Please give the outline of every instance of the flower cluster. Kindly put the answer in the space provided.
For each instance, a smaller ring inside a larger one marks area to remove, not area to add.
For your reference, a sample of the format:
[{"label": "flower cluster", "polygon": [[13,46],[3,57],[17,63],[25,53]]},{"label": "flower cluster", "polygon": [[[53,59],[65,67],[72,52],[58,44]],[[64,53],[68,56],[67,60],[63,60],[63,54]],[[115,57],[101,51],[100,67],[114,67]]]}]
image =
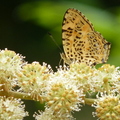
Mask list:
[{"label": "flower cluster", "polygon": [[44,90],[43,89],[45,88],[46,84],[45,85],[45,80],[48,80],[50,75],[50,73],[49,73],[51,68],[50,67],[49,65],[48,68],[44,62],[43,66],[41,65],[37,62],[33,62],[32,64],[27,64],[23,66],[21,71],[18,75],[18,82],[20,89],[20,91],[24,91],[24,92],[29,94],[33,98],[39,101],[40,101],[41,97],[40,99],[40,96]]},{"label": "flower cluster", "polygon": [[107,120],[105,119],[110,120],[119,120],[120,118],[120,103],[119,96],[113,95],[114,94],[109,95],[105,94],[101,94],[101,97],[98,97],[98,98],[94,104],[93,103],[93,107],[97,108],[96,109],[96,112],[93,112],[93,115],[96,116],[101,120]]},{"label": "flower cluster", "polygon": [[17,54],[13,51],[12,51],[5,49],[6,50],[1,50],[0,53],[0,92],[1,90],[8,91],[13,88],[18,84],[16,83],[17,77],[17,72],[18,74],[21,70],[21,66],[24,64],[27,64],[24,62],[23,64],[23,59],[24,57],[18,54]]},{"label": "flower cluster", "polygon": [[[82,104],[89,104],[95,107],[96,111],[94,112],[94,116],[97,116],[99,119],[104,120],[108,119],[113,120],[111,119],[119,120],[120,118],[119,114],[120,104],[119,96],[120,90],[120,72],[119,67],[112,66],[108,64],[103,64],[100,68],[96,69],[95,67],[88,66],[83,63],[72,63],[68,66],[59,66],[54,73],[50,66],[44,63],[42,65],[38,62],[34,62],[28,65],[23,59],[24,57],[12,51],[6,49],[0,51],[0,98],[1,96],[0,107],[1,107],[0,114],[1,114],[0,119],[6,119],[11,120],[18,119],[22,119],[29,114],[24,110],[24,106],[20,99],[24,99],[33,100],[41,102],[45,102],[45,110],[34,114],[35,120],[65,120],[74,119],[72,112],[81,110]],[[91,99],[91,95],[96,92],[96,98]],[[16,108],[18,110],[15,110],[15,106]]]},{"label": "flower cluster", "polygon": [[60,67],[57,72],[50,75],[50,77],[49,81],[47,81],[46,91],[45,98],[47,108],[47,112],[50,108],[53,112],[54,117],[58,119],[68,119],[72,118],[71,111],[79,111],[80,109],[81,103],[84,103],[84,100],[81,98],[84,97],[83,90],[84,89],[79,89],[80,85],[74,80],[70,79],[67,74],[69,72],[64,69],[63,71]]},{"label": "flower cluster", "polygon": [[28,112],[25,112],[24,107],[25,109],[25,105],[21,105],[24,103],[19,99],[18,99],[11,97],[6,98],[6,97],[1,96],[0,99],[0,120],[22,120],[24,116],[25,117],[28,116]]}]

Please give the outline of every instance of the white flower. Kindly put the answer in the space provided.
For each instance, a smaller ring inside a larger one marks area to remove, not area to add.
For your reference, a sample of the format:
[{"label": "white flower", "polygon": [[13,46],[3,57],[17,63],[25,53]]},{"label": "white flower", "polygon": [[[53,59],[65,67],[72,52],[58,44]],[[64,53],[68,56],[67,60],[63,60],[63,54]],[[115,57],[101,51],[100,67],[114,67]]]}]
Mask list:
[{"label": "white flower", "polygon": [[68,74],[68,72],[64,67],[63,71],[62,69],[57,69],[59,70],[55,73],[50,75],[50,79],[49,81],[45,81],[47,82],[46,91],[44,95],[44,96],[46,103],[46,108],[48,108],[47,111],[50,109],[54,116],[57,117],[58,120],[66,117],[67,118],[72,118],[71,112],[74,111],[79,111],[80,109],[81,103],[85,103],[84,102],[82,98],[84,96],[83,91],[83,89],[79,89],[80,86],[78,85],[76,81],[69,78],[67,74]]},{"label": "white flower", "polygon": [[120,120],[120,103],[119,96],[116,96],[112,94],[110,95],[105,94],[101,94],[101,97],[98,97],[98,98],[94,104],[93,105],[94,108],[95,106],[96,112],[93,113],[93,115],[98,117],[98,119],[103,120]]},{"label": "white flower", "polygon": [[23,116],[24,117],[28,116],[28,114],[29,113],[25,112],[24,107],[26,106],[22,105],[23,103],[20,99],[16,99],[11,97],[5,98],[7,97],[0,97],[0,120],[23,120]]},{"label": "white flower", "polygon": [[26,64],[18,75],[18,84],[20,88],[21,86],[21,91],[25,91],[24,92],[29,94],[30,95],[35,99],[39,100],[40,97],[39,97],[42,93],[43,91],[44,93],[43,89],[46,85],[45,84],[45,80],[48,80],[49,79],[49,75],[50,73],[48,72],[52,72],[49,70],[51,69],[49,65],[47,68],[46,64],[41,65],[37,62],[33,62],[32,64]]},{"label": "white flower", "polygon": [[15,53],[16,52],[12,51],[5,49],[6,50],[1,50],[0,53],[0,85],[1,83],[0,87],[1,91],[3,88],[3,90],[8,91],[10,90],[17,85],[17,75],[20,71],[21,70],[21,66],[25,64],[24,62],[23,64],[23,56],[20,55]]}]

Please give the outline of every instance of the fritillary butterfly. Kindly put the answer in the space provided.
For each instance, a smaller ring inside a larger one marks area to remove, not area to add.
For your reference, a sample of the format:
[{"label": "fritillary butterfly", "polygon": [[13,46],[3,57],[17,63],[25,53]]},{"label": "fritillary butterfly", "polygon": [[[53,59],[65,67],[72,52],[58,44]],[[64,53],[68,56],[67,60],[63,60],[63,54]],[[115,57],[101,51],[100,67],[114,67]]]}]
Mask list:
[{"label": "fritillary butterfly", "polygon": [[64,61],[65,63],[70,64],[73,62],[85,63],[90,66],[96,65],[96,64],[108,62],[107,61],[109,55],[111,44],[104,39],[102,35],[98,32],[95,31],[93,26],[91,22],[79,11],[71,8],[67,10],[64,16],[62,28],[62,36],[63,48],[65,53],[61,53],[61,57]]}]

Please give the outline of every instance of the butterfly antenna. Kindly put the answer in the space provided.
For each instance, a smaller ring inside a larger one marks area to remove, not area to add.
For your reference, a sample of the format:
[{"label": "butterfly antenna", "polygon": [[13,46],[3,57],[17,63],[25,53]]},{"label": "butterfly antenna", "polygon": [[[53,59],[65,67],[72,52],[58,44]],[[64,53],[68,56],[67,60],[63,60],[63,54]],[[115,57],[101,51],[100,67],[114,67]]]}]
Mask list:
[{"label": "butterfly antenna", "polygon": [[62,50],[56,41],[53,37],[51,33],[48,32],[48,34],[56,45],[60,50],[62,53],[63,51]]}]

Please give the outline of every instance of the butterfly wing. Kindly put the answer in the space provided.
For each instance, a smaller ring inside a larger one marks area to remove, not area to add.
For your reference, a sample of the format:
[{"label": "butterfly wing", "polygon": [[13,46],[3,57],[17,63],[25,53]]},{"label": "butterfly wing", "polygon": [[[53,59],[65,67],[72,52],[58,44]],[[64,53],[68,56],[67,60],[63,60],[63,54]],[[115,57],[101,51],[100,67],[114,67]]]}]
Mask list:
[{"label": "butterfly wing", "polygon": [[79,11],[75,9],[71,9],[71,8],[67,10],[64,16],[62,28],[62,37],[63,47],[65,54],[62,53],[61,56],[67,64],[71,64],[71,63],[76,61],[81,63],[82,62],[87,63],[85,64],[91,65],[106,62],[107,59],[109,54],[110,45],[102,36],[102,35],[97,32],[95,32],[93,26],[87,18]]}]

